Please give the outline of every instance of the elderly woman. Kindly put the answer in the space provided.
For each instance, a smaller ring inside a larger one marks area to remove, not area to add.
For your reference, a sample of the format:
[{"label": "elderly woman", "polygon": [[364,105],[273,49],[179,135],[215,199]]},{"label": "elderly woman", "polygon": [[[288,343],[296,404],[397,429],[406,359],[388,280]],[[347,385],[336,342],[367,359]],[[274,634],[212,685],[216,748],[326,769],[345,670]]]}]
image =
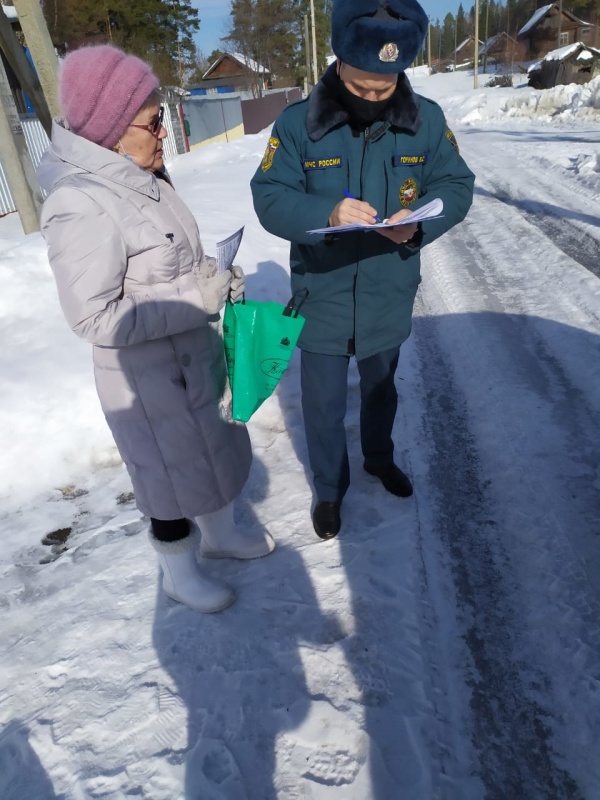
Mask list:
[{"label": "elderly woman", "polygon": [[251,448],[245,425],[232,421],[219,314],[229,296],[234,301],[243,293],[244,275],[238,266],[219,274],[214,259],[205,256],[195,219],[174,190],[163,164],[163,115],[157,79],[146,63],[109,45],[78,49],[65,58],[60,75],[60,100],[64,118],[54,121],[51,144],[39,168],[40,183],[47,192],[41,223],[64,315],[75,333],[92,344],[97,392],[110,429],[131,477],[138,507],[150,520],[150,537],[162,569],[164,592],[174,599],[204,613],[224,609],[235,599],[229,587],[202,575],[196,555],[196,525],[201,535],[200,554],[205,557],[255,558],[271,553],[275,543],[266,531],[242,531],[234,525],[233,502],[245,485],[251,462]]}]

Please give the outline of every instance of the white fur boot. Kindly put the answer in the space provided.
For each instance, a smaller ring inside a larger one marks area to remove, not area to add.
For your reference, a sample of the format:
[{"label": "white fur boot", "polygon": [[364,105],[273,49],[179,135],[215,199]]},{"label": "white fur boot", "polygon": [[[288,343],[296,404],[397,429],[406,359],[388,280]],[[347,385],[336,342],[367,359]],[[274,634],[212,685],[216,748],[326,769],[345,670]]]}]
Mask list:
[{"label": "white fur boot", "polygon": [[165,542],[158,540],[151,531],[149,535],[153,547],[156,551],[163,574],[163,591],[171,598],[199,612],[206,613],[217,612],[226,608],[233,603],[235,596],[232,590],[226,585],[203,576],[200,571],[195,552],[196,538],[193,534],[173,542]]},{"label": "white fur boot", "polygon": [[200,554],[208,558],[227,558],[250,559],[262,557],[272,552],[275,547],[275,542],[267,531],[263,530],[249,532],[246,530],[242,531],[235,526],[233,514],[233,502],[216,512],[196,517],[195,520],[200,529],[201,535]]}]

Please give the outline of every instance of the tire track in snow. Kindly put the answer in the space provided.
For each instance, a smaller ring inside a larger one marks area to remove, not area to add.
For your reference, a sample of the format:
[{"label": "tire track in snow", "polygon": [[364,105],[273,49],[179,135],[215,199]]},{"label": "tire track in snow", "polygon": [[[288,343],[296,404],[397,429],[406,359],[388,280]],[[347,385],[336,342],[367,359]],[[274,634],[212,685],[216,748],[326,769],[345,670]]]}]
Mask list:
[{"label": "tire track in snow", "polygon": [[503,582],[501,566],[506,561],[493,516],[486,499],[486,486],[479,476],[479,464],[473,437],[469,429],[464,399],[445,368],[445,359],[436,342],[430,339],[417,345],[419,359],[429,374],[435,369],[435,382],[423,399],[424,427],[433,446],[430,481],[437,494],[437,532],[448,554],[473,669],[470,678],[473,744],[479,755],[479,773],[486,787],[486,798],[579,797],[576,785],[566,773],[555,766],[546,719],[548,714],[528,696],[517,665],[511,657],[510,639],[518,626]]},{"label": "tire track in snow", "polygon": [[[501,140],[501,146],[490,145],[489,138],[485,138],[485,151],[479,151],[476,133],[469,141],[473,146],[469,151],[468,160],[477,175],[477,190],[486,192],[505,206],[518,212],[528,223],[536,228],[565,255],[578,263],[597,277],[600,277],[600,230],[597,219],[598,196],[580,181],[574,180],[570,170],[557,170],[557,165],[537,154],[533,155],[530,148],[521,148],[510,135]],[[591,146],[596,149],[600,144],[600,140],[594,143],[594,137],[598,138],[598,131],[589,131],[589,140],[577,141],[578,146]],[[493,166],[505,164],[508,153],[510,161],[510,170],[502,172]],[[554,136],[542,134],[536,149],[543,148],[544,139],[554,142]],[[565,141],[572,149],[573,145],[566,135]],[[556,198],[556,204],[549,202],[548,198]],[[516,173],[519,180],[513,179]]]},{"label": "tire track in snow", "polygon": [[495,183],[487,182],[494,196],[502,203],[518,209],[525,220],[537,228],[558,248],[567,256],[577,262],[596,276],[600,278],[600,239],[595,237],[577,225],[554,213],[548,205],[538,202],[527,201],[522,199],[515,200],[506,189]]},{"label": "tire track in snow", "polygon": [[[591,772],[589,745],[598,731],[593,722],[594,702],[586,709],[586,679],[600,664],[596,597],[590,596],[589,577],[581,567],[578,548],[593,538],[594,478],[593,449],[577,475],[578,491],[565,512],[552,506],[555,477],[540,493],[540,478],[528,480],[527,471],[537,466],[535,443],[527,442],[527,417],[538,410],[543,422],[532,424],[536,435],[554,424],[564,439],[586,451],[585,435],[598,423],[598,407],[586,405],[586,394],[572,385],[560,356],[552,352],[529,316],[534,305],[501,274],[520,259],[519,246],[509,229],[495,234],[505,238],[502,264],[494,264],[474,232],[495,228],[482,203],[482,213],[426,252],[425,261],[434,271],[417,303],[414,348],[424,383],[421,426],[431,446],[429,473],[430,492],[437,497],[435,526],[423,548],[434,549],[437,536],[445,549],[452,574],[470,661],[471,733],[480,762],[478,771],[486,787],[486,798],[578,798],[585,795],[574,773]],[[485,387],[501,396],[489,405],[498,419],[483,421],[499,427],[488,439],[499,438],[498,450],[507,449],[506,464],[498,454],[485,458],[489,444],[481,430],[481,409],[474,411]],[[577,741],[565,757],[564,714],[570,715],[569,700],[575,704],[570,729],[589,744],[577,764]],[[503,392],[495,387],[505,379],[518,382],[504,391],[516,394],[516,408],[502,412]],[[562,647],[557,675],[551,662],[534,648],[547,635],[549,653]],[[548,615],[556,612],[558,620],[544,631],[544,622],[531,617],[546,599]],[[565,519],[571,513],[582,540],[572,542],[565,534]],[[562,683],[571,664],[572,697],[562,697]],[[521,543],[515,521],[521,514],[531,518],[523,521],[525,537]],[[519,414],[518,402],[525,419],[512,427],[511,413]],[[526,487],[516,499],[509,491],[521,481]],[[502,506],[516,501],[517,509],[506,515]],[[468,308],[474,297],[478,299],[477,314]],[[583,388],[591,387],[591,377],[581,377]],[[545,525],[545,513],[554,518],[554,526]],[[517,474],[509,479],[502,472],[502,467]],[[471,398],[478,375],[482,384]],[[556,421],[549,420],[549,410],[558,412]],[[446,310],[457,316],[437,316]],[[538,530],[545,538],[540,548]],[[426,566],[433,563],[424,552]],[[532,608],[526,601],[534,594]]]}]

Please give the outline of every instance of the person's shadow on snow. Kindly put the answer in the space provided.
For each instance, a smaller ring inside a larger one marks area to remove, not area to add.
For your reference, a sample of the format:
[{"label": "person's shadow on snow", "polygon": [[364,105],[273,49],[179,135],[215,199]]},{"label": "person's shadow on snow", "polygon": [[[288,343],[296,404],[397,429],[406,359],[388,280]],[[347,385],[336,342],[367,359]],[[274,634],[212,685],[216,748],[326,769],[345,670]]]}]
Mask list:
[{"label": "person's shadow on snow", "polygon": [[21,722],[13,720],[2,728],[0,732],[0,797],[4,800],[61,800],[55,793],[51,781],[35,751],[29,741],[29,729]]},{"label": "person's shadow on snow", "polygon": [[[278,543],[275,552],[266,558],[247,562],[225,559],[218,562],[200,559],[203,570],[233,586],[238,596],[236,603],[226,611],[211,615],[198,614],[168,599],[159,587],[152,640],[161,664],[174,683],[165,689],[172,697],[175,708],[181,702],[187,715],[187,733],[179,749],[164,755],[185,766],[185,800],[272,800],[292,795],[295,786],[274,785],[277,750],[286,751],[285,734],[302,724],[310,705],[301,655],[302,643],[323,645],[341,636],[334,621],[321,614],[302,558],[294,548]],[[269,479],[263,463],[255,457],[249,483],[235,505],[236,520],[247,529],[259,524],[252,506],[268,495]],[[307,765],[298,763],[298,772]]]},{"label": "person's shadow on snow", "polygon": [[[159,662],[170,677],[168,685],[159,688],[159,702],[163,727],[156,735],[163,749],[158,753],[184,773],[184,800],[268,800],[291,795],[295,789],[295,772],[293,786],[274,786],[276,753],[280,746],[285,750],[285,731],[297,728],[306,717],[309,701],[301,654],[302,642],[307,641],[310,647],[336,640],[341,635],[334,620],[321,612],[301,556],[295,549],[279,542],[273,554],[260,560],[198,559],[202,571],[230,584],[238,597],[233,606],[216,614],[199,614],[166,597],[162,590],[162,576],[157,568],[157,594],[152,636]],[[261,525],[253,507],[269,497],[270,484],[268,472],[255,451],[250,476],[234,507],[237,522],[248,529]],[[109,421],[119,429],[140,428],[140,402],[132,386],[130,407],[112,410]],[[186,310],[180,300],[154,310],[158,316],[186,315]],[[223,352],[223,343],[215,331],[209,328],[206,335],[213,337],[208,347],[211,353]],[[273,285],[277,276],[271,263],[260,277]],[[171,365],[171,379],[184,391],[184,384]],[[132,356],[124,347],[123,373]],[[155,387],[154,407],[160,402],[160,386]],[[250,275],[247,293],[252,296],[252,279]],[[285,275],[280,276],[282,294]],[[298,763],[298,773],[307,766]],[[229,424],[222,420],[215,420],[215,424]],[[148,558],[153,556],[148,542]]]}]

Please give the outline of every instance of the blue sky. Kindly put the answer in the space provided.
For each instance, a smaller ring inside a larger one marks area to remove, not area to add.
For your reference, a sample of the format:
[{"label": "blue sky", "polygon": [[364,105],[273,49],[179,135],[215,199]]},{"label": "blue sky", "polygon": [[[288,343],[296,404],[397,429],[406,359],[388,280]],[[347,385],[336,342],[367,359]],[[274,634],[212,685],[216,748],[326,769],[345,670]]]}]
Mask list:
[{"label": "blue sky", "polygon": [[[194,0],[193,4],[198,8],[201,21],[201,29],[195,38],[198,49],[204,56],[208,56],[213,50],[221,47],[219,40],[225,33],[229,25],[229,16],[230,4],[229,0]],[[460,0],[431,0],[431,2],[422,2],[423,7],[432,20],[443,19],[448,12],[456,13],[460,4]],[[463,8],[467,11],[474,4],[474,0],[463,0]]]}]

